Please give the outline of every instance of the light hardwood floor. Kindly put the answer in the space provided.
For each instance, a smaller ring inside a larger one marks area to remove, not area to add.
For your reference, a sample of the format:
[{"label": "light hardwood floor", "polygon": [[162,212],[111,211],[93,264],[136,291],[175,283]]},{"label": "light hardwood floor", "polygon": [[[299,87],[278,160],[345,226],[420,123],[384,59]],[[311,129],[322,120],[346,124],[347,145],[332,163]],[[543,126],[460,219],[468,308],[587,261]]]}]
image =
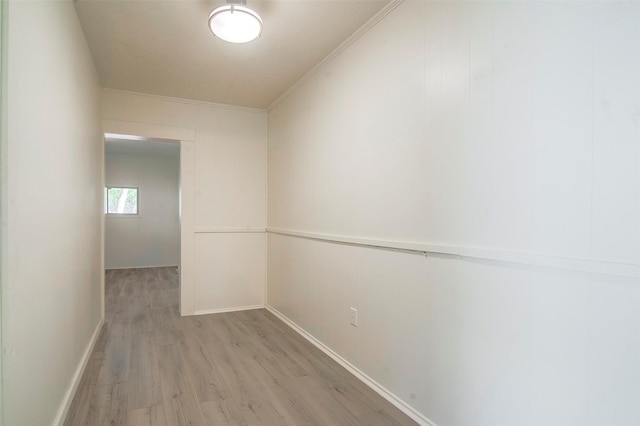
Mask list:
[{"label": "light hardwood floor", "polygon": [[66,425],[318,425],[414,425],[413,421],[292,330],[265,309],[188,317],[178,315],[178,278],[175,268],[145,268],[106,271],[105,324],[82,378],[66,420]]}]

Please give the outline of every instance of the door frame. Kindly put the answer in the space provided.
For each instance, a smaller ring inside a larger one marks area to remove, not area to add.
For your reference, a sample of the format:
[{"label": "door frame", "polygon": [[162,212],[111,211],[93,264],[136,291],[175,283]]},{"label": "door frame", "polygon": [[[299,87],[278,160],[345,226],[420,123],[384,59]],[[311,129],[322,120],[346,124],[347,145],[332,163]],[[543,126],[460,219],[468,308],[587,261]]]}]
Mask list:
[{"label": "door frame", "polygon": [[[158,139],[174,141],[180,145],[179,203],[180,250],[179,261],[179,310],[181,316],[193,315],[195,310],[195,235],[194,231],[195,215],[195,129],[143,124],[139,123],[110,120],[102,120],[102,126],[103,134],[134,136],[151,140]],[[103,213],[101,220],[101,269],[104,270],[105,218]],[[101,313],[103,320],[105,316],[105,291],[104,274],[101,276]],[[102,165],[101,182],[103,189],[105,185],[104,137],[102,137]]]}]

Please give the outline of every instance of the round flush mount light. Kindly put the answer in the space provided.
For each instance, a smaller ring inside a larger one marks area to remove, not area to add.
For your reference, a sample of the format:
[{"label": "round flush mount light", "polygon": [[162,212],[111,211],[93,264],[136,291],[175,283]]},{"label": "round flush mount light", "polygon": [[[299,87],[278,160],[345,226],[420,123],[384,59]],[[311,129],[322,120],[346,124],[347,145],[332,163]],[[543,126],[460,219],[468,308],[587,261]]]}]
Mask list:
[{"label": "round flush mount light", "polygon": [[247,0],[231,0],[226,4],[215,9],[210,13],[208,23],[210,29],[215,36],[232,43],[244,43],[249,42],[257,38],[261,35],[263,27],[262,20],[258,14],[249,8],[245,6]]}]

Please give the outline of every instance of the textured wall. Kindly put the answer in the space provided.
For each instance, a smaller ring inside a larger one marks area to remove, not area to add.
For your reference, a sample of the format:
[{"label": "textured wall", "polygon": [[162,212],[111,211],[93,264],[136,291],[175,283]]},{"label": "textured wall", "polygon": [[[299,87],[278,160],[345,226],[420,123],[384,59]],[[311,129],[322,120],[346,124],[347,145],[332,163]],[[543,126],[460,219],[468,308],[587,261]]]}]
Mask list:
[{"label": "textured wall", "polygon": [[[318,71],[268,114],[268,229],[281,232],[268,234],[268,303],[429,420],[441,425],[524,425],[639,424],[640,391],[640,272],[640,136],[637,129],[640,106],[640,7],[639,3],[557,2],[405,2]],[[431,251],[429,255],[370,248],[359,243]],[[349,306],[358,308],[360,327],[349,326]]]}]

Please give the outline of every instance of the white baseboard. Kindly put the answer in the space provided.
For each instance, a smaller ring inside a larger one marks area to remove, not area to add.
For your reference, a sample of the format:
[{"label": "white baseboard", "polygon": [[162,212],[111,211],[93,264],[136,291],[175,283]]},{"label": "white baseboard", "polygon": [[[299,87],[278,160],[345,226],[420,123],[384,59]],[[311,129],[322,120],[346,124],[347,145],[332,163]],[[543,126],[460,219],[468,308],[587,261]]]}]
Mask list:
[{"label": "white baseboard", "polygon": [[90,358],[101,331],[105,320],[101,318],[87,346],[73,377],[70,387],[67,390],[65,394],[61,405],[52,424],[54,426],[61,426],[63,425],[76,392],[87,364]]},{"label": "white baseboard", "polygon": [[404,413],[418,423],[425,426],[437,426],[436,424],[417,411],[391,392],[371,378],[367,375],[313,336],[300,327],[272,306],[266,305],[266,309],[272,313],[284,322],[295,331],[354,375],[361,381]]},{"label": "white baseboard", "polygon": [[202,315],[220,313],[232,312],[250,310],[260,309],[264,309],[266,305],[254,305],[250,306],[246,306],[234,307],[214,309],[197,311],[194,312],[193,315]]}]

